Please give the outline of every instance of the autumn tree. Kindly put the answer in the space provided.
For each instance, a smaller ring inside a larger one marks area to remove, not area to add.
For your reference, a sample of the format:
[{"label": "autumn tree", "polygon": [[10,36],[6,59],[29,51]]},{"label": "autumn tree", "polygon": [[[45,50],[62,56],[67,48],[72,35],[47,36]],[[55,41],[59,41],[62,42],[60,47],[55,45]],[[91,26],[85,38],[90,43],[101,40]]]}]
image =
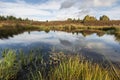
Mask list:
[{"label": "autumn tree", "polygon": [[67,21],[72,21],[72,18],[68,18]]},{"label": "autumn tree", "polygon": [[96,21],[97,20],[94,16],[90,16],[88,15],[84,17],[83,22],[90,21]]},{"label": "autumn tree", "polygon": [[100,21],[109,21],[110,20],[108,16],[104,15],[100,17]]}]

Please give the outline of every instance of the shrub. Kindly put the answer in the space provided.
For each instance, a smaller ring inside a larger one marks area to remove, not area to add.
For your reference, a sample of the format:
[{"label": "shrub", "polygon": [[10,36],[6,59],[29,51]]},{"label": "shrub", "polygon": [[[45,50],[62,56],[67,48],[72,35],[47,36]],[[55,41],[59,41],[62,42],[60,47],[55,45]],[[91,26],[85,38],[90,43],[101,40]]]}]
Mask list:
[{"label": "shrub", "polygon": [[110,20],[108,16],[104,15],[100,17],[100,21],[109,21]]},{"label": "shrub", "polygon": [[97,20],[94,16],[90,16],[88,15],[84,17],[83,22],[90,21],[96,21]]}]

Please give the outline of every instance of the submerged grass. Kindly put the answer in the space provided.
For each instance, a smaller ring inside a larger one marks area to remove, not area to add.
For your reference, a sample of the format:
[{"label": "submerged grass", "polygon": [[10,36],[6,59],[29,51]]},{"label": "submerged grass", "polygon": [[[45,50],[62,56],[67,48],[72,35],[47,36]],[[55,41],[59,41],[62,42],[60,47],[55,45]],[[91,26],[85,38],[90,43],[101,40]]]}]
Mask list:
[{"label": "submerged grass", "polygon": [[[97,63],[93,63],[92,61],[88,60],[87,60],[83,57],[77,55],[75,56],[64,56],[64,59],[63,56],[59,57],[58,56],[59,53],[54,54],[52,58],[50,54],[50,56],[48,60],[46,62],[40,53],[37,55],[31,52],[27,55],[25,55],[22,51],[17,54],[16,53],[14,50],[8,50],[3,52],[3,56],[0,61],[0,80],[120,80],[120,71],[119,67],[115,67],[111,62],[110,65],[112,66],[108,66],[104,67]],[[49,63],[52,61],[53,64]],[[55,57],[56,54],[57,54],[57,57]],[[50,59],[53,58],[55,59]],[[61,56],[61,53],[60,54]],[[60,59],[57,59],[58,58]]]}]

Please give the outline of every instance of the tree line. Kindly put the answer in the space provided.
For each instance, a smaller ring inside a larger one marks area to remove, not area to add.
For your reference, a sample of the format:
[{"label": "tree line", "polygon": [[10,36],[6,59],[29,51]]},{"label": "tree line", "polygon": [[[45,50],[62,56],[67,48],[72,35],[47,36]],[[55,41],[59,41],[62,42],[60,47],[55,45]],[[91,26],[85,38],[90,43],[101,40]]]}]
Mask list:
[{"label": "tree line", "polygon": [[[86,15],[83,20],[78,19],[80,18],[76,19],[68,18],[67,21],[80,21],[84,22],[93,21],[98,21],[96,17],[88,15]],[[110,18],[108,16],[104,15],[100,17],[99,20],[100,21],[110,21]]]},{"label": "tree line", "polygon": [[[83,20],[78,19],[80,18],[76,19],[68,18],[67,21],[77,21],[79,22],[84,21],[82,22],[91,21],[97,21],[96,17],[92,16],[86,15]],[[18,21],[30,20],[28,18],[24,19],[20,18],[21,17],[18,18],[14,16],[10,15],[12,16],[1,16],[0,14],[0,21],[9,20],[20,20]],[[108,16],[104,15],[102,16],[101,16],[99,20],[102,21],[109,21],[110,19]]]},{"label": "tree line", "polygon": [[75,22],[83,24],[87,26],[113,26],[120,25],[120,20],[110,20],[110,19],[108,16],[104,15],[100,16],[100,17],[98,20],[96,17],[88,15],[86,15],[81,21],[79,18],[77,19],[68,18],[67,21],[70,22]]},{"label": "tree line", "polygon": [[[120,20],[110,20],[110,18],[108,16],[104,15],[99,18],[99,20],[95,17],[93,16],[87,15],[83,18],[85,19],[82,19],[82,20],[78,18],[78,19],[73,18],[75,19],[69,18],[65,21],[62,21],[62,25],[64,22],[64,24],[69,23],[80,23],[87,26],[101,26],[108,25],[109,26],[120,25]],[[11,21],[22,21],[22,23],[25,22],[25,24],[27,20],[27,22],[32,21],[33,25],[34,23],[37,24],[41,24],[39,25],[44,24],[46,23],[42,22],[30,20],[27,18],[25,19],[19,18],[12,16],[0,16],[0,21],[8,21],[6,22]],[[60,21],[52,21],[52,22],[48,24],[52,25],[52,23],[55,24],[59,24],[57,23],[61,24]],[[47,21],[46,21],[47,23],[49,22]]]},{"label": "tree line", "polygon": [[12,20],[25,21],[30,20],[28,18],[24,19],[23,19],[20,17],[18,18],[14,16],[1,16],[0,14],[0,21]]}]

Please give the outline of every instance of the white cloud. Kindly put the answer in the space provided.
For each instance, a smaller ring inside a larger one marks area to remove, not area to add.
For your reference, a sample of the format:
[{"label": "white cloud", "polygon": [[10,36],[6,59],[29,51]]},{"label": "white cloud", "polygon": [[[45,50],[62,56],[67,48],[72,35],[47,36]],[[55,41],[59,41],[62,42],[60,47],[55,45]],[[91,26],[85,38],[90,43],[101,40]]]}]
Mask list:
[{"label": "white cloud", "polygon": [[111,9],[100,12],[101,15],[106,14],[104,15],[108,15],[111,19],[116,19],[120,20],[120,6],[112,8]]},{"label": "white cloud", "polygon": [[[110,7],[114,6],[116,4],[117,0],[75,0],[69,1],[71,0],[66,0],[61,4],[61,8],[60,8],[61,10],[57,16],[58,17],[60,18],[61,17],[61,19],[65,19],[69,17],[72,18],[82,18],[86,15],[92,15],[97,17],[102,15],[100,14],[104,15],[104,11],[107,16],[106,12],[107,13],[109,13],[108,16],[110,16],[112,19],[116,19],[116,17],[119,18],[117,17],[120,16],[115,14],[119,14],[119,8],[116,9],[116,12],[112,12],[115,10],[111,11],[113,10],[110,10]],[[106,9],[105,8],[109,10],[106,11],[102,10],[102,8]],[[117,16],[115,17],[111,17],[112,16],[114,16],[112,15]],[[62,17],[60,16],[62,15]]]},{"label": "white cloud", "polygon": [[75,3],[76,5],[76,1],[78,0],[64,0],[66,1],[62,2],[61,6],[61,10],[63,8],[69,8],[73,6]]},{"label": "white cloud", "polygon": [[34,18],[34,17],[37,18],[35,16],[39,17],[38,18],[39,20],[41,16],[52,16],[53,13],[49,11],[51,11],[58,10],[60,6],[59,3],[58,3],[54,1],[49,1],[45,3],[39,4],[33,4],[35,5],[31,4],[28,4],[23,1],[19,1],[19,0],[15,3],[9,2],[4,2],[0,1],[0,13],[4,15],[12,15],[25,18],[27,17],[35,19]]},{"label": "white cloud", "polygon": [[105,7],[106,6],[110,6],[114,4],[117,0],[94,0],[94,6]]},{"label": "white cloud", "polygon": [[[105,14],[109,16],[114,19],[118,18],[119,17],[120,17],[118,14],[119,14],[119,10],[120,8],[119,6],[115,6],[118,8],[110,10],[109,8],[115,4],[116,4],[117,0],[59,0],[61,1],[55,0],[49,0],[43,3],[33,4],[27,3],[23,0],[16,0],[16,2],[4,2],[0,1],[0,14],[3,15],[11,15],[24,18],[28,18],[27,17],[31,19],[40,20],[59,20],[69,18],[69,17],[74,18],[82,18],[86,15],[88,14],[89,15],[100,16],[101,14]],[[101,8],[105,8],[108,10],[106,11],[102,10],[103,9]],[[100,10],[98,9],[102,9]],[[114,15],[116,16],[113,16]]]}]

